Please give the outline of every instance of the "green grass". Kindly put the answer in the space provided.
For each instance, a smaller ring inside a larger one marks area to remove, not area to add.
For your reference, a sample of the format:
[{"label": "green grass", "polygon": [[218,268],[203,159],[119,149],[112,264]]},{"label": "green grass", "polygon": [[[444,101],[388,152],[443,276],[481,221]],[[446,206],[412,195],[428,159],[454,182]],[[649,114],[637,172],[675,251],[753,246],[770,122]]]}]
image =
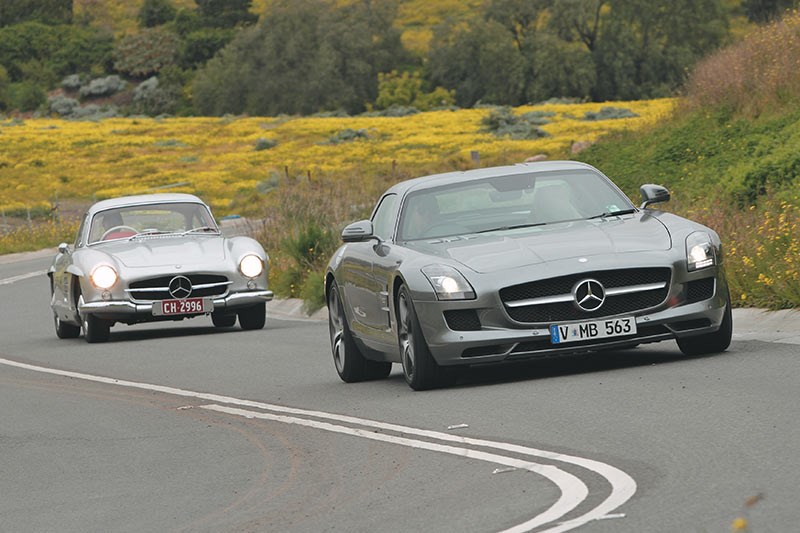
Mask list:
[{"label": "green grass", "polygon": [[720,110],[680,113],[646,133],[624,134],[606,139],[580,154],[579,159],[599,167],[634,199],[639,199],[638,188],[643,183],[655,183],[668,187],[672,193],[672,201],[659,207],[696,220],[716,230],[722,238],[725,267],[735,305],[776,309],[800,307],[800,111],[788,108],[785,112],[745,119]]}]

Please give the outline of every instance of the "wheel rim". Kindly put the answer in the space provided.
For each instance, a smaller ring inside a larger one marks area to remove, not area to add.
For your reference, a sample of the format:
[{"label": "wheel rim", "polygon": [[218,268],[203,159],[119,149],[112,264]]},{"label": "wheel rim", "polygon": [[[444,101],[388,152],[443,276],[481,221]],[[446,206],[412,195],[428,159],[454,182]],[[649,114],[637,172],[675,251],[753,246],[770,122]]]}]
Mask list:
[{"label": "wheel rim", "polygon": [[415,357],[413,345],[413,331],[410,324],[409,303],[405,295],[401,294],[398,301],[399,325],[399,329],[398,334],[401,353],[401,360],[404,373],[408,381],[413,379],[415,367]]},{"label": "wheel rim", "polygon": [[329,328],[332,352],[336,368],[339,373],[343,372],[345,359],[345,348],[343,340],[344,330],[344,318],[341,312],[342,309],[339,302],[338,293],[336,289],[332,287],[328,306],[329,314]]}]

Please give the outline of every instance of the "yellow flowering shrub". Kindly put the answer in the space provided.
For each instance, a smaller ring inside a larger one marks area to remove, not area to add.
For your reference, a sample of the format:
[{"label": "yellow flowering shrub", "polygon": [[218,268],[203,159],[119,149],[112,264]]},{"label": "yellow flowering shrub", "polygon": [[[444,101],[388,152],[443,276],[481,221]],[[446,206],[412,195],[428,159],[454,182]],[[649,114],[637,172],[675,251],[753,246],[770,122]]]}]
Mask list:
[{"label": "yellow flowering shrub", "polygon": [[[518,162],[541,152],[552,158],[565,157],[574,141],[594,141],[611,131],[646,127],[670,112],[675,100],[669,99],[608,104],[540,105],[517,108],[516,114],[536,110],[555,113],[543,128],[550,136],[532,140],[503,139],[482,131],[481,121],[490,109],[427,112],[403,117],[380,117],[376,116],[332,117],[118,118],[92,122],[80,122],[55,119],[31,119],[0,129],[0,209],[8,210],[50,202],[56,197],[92,200],[162,190],[197,193],[210,203],[220,215],[228,214],[233,199],[256,189],[256,185],[275,173],[333,178],[358,172],[365,175],[376,169],[400,168],[409,174],[443,171],[472,166],[471,152],[478,152],[481,166]],[[607,105],[629,108],[639,117],[599,121],[580,120],[588,110],[594,112]],[[347,130],[363,130],[367,136],[348,142],[331,142],[338,133]],[[265,139],[277,143],[269,149],[256,149],[257,143]]]}]

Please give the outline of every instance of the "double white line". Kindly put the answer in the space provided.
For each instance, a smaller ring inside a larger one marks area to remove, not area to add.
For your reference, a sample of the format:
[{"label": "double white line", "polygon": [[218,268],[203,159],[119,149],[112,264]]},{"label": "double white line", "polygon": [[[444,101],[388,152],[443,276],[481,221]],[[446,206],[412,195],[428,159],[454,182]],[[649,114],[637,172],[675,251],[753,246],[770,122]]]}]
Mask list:
[{"label": "double white line", "polygon": [[[502,442],[473,438],[331,413],[295,408],[164,386],[123,380],[43,367],[0,358],[0,364],[65,377],[198,399],[210,403],[198,406],[203,409],[253,419],[261,419],[301,426],[408,447],[453,455],[532,472],[543,476],[555,484],[562,493],[557,501],[543,512],[524,522],[502,532],[509,533],[525,532],[544,526],[540,533],[559,533],[574,529],[591,521],[611,517],[610,513],[628,501],[636,491],[636,483],[628,474],[613,466],[594,460]],[[586,484],[574,475],[553,465],[524,460],[519,457],[533,457],[576,466],[600,475],[607,480],[611,488],[609,496],[594,508],[574,518],[558,522],[586,499],[589,492]],[[391,433],[379,433],[375,429]]]}]

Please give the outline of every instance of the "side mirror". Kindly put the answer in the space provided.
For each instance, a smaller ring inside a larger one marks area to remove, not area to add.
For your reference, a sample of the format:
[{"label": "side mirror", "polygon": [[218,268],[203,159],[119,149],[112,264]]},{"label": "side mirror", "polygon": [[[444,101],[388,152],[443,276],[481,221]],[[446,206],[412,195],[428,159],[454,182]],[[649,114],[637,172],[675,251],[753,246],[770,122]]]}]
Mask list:
[{"label": "side mirror", "polygon": [[662,186],[651,184],[645,184],[640,187],[640,191],[643,203],[641,204],[640,209],[643,209],[651,204],[665,202],[670,200],[670,193],[668,189]]},{"label": "side mirror", "polygon": [[360,220],[362,221],[355,222],[345,227],[342,232],[341,237],[344,242],[362,242],[370,239],[374,237],[373,232],[373,226],[371,220]]},{"label": "side mirror", "polygon": [[70,253],[70,249],[68,244],[64,242],[63,242],[58,245],[58,252],[62,254],[66,254]]}]

